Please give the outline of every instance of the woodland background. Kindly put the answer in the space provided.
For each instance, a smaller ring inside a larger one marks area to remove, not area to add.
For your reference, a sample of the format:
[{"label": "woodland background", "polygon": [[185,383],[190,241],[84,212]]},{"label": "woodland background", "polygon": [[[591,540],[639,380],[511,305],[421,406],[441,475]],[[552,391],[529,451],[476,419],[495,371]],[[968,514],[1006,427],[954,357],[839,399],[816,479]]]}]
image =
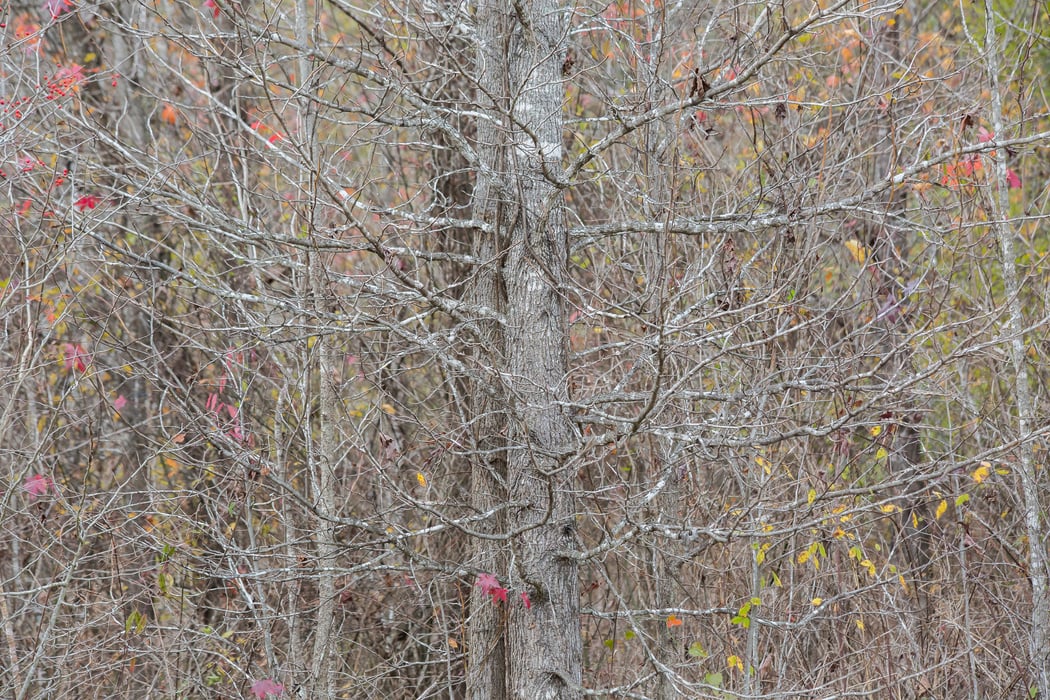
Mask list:
[{"label": "woodland background", "polygon": [[3,697],[26,698],[1050,698],[1050,594],[1047,581],[1048,229],[1048,5],[1024,0],[520,1],[352,0],[46,1],[0,3],[0,648]]}]

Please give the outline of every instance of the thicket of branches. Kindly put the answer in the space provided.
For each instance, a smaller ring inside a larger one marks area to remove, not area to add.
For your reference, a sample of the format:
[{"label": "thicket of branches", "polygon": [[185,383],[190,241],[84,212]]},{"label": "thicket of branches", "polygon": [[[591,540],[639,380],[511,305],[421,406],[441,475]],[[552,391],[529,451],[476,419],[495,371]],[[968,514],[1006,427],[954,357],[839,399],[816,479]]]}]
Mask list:
[{"label": "thicket of branches", "polygon": [[1050,632],[1044,504],[1047,418],[1048,158],[1046,7],[1016,2],[577,2],[258,0],[99,2],[49,0],[0,8],[0,473],[0,683],[15,698],[408,697],[1050,697]]}]

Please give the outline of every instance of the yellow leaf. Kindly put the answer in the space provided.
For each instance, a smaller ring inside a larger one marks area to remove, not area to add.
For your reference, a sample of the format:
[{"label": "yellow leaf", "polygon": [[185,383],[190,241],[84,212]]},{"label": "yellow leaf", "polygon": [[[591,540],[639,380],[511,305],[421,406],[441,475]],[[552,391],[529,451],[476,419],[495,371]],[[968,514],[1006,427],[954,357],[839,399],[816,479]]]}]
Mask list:
[{"label": "yellow leaf", "polygon": [[808,493],[807,498],[807,504],[811,506],[816,497],[816,490],[811,488]]},{"label": "yellow leaf", "polygon": [[889,455],[886,449],[882,447],[879,447],[876,453],[876,460],[882,460],[884,459]]},{"label": "yellow leaf", "polygon": [[938,521],[946,511],[948,506],[946,500],[942,499],[938,505],[936,511],[935,516]]},{"label": "yellow leaf", "polygon": [[767,475],[771,474],[771,463],[766,459],[760,456],[756,456],[755,460],[758,465],[761,466]]},{"label": "yellow leaf", "polygon": [[867,252],[866,248],[863,243],[855,239],[851,239],[844,242],[845,247],[846,246],[854,260],[859,264],[863,264],[866,260]]},{"label": "yellow leaf", "polygon": [[856,626],[857,626],[858,630],[863,631],[865,630],[865,626],[863,620],[858,618],[855,622]]},{"label": "yellow leaf", "polygon": [[812,553],[811,551],[807,550],[806,551],[800,552],[797,558],[797,563],[801,565],[806,563],[809,559]]},{"label": "yellow leaf", "polygon": [[882,430],[882,425],[875,425],[870,428],[869,432],[872,437],[877,437],[881,434]]},{"label": "yellow leaf", "polygon": [[823,601],[823,599],[819,597],[815,597],[811,600],[811,604],[814,606],[820,606]]},{"label": "yellow leaf", "polygon": [[426,488],[427,486],[427,481],[425,477],[421,472],[417,472],[416,479],[420,486]]},{"label": "yellow leaf", "polygon": [[891,513],[897,511],[897,506],[890,504],[883,504],[880,508],[882,512],[887,513]]},{"label": "yellow leaf", "polygon": [[382,403],[381,408],[386,414],[391,415],[396,415],[397,411],[391,404],[387,403]]},{"label": "yellow leaf", "polygon": [[981,484],[990,474],[992,465],[986,461],[981,463],[979,467],[972,473],[972,477],[976,483]]},{"label": "yellow leaf", "polygon": [[743,672],[743,667],[742,660],[737,655],[732,655],[727,658],[727,664],[730,669],[735,668],[742,672]]}]

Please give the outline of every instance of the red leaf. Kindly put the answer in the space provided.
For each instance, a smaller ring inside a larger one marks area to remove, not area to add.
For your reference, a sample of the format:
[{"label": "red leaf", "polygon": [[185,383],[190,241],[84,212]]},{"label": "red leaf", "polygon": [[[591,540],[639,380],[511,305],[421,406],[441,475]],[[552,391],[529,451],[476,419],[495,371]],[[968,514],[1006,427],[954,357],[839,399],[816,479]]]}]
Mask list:
[{"label": "red leaf", "polygon": [[501,587],[497,578],[491,574],[479,574],[476,585],[481,588],[483,594],[491,596],[494,602],[501,601],[506,602],[508,589]]},{"label": "red leaf", "polygon": [[258,700],[263,700],[270,696],[277,697],[284,693],[284,686],[271,679],[263,679],[253,683],[251,687],[252,692]]},{"label": "red leaf", "polygon": [[483,595],[491,595],[493,590],[499,587],[498,579],[493,574],[479,574],[477,580],[476,585],[481,588]]},{"label": "red leaf", "polygon": [[30,500],[34,500],[47,494],[52,488],[52,481],[46,476],[38,474],[27,477],[23,487],[29,495]]},{"label": "red leaf", "polygon": [[987,131],[986,127],[980,127],[978,131],[978,136],[979,142],[983,143],[991,141],[994,137],[994,134]]},{"label": "red leaf", "polygon": [[1010,169],[1007,169],[1006,178],[1008,185],[1009,189],[1020,189],[1022,186],[1021,180],[1014,170]]},{"label": "red leaf", "polygon": [[218,4],[213,0],[206,0],[201,7],[212,9],[213,11],[213,18],[218,18],[221,10]]},{"label": "red leaf", "polygon": [[75,202],[74,205],[78,210],[82,212],[86,209],[95,209],[101,200],[97,195],[86,195]]},{"label": "red leaf", "polygon": [[90,356],[81,344],[64,343],[65,367],[66,370],[75,370],[81,373],[85,372],[87,366],[91,361]]},{"label": "red leaf", "polygon": [[520,595],[521,599],[527,610],[531,610],[531,601],[529,597],[528,593],[523,591]]},{"label": "red leaf", "polygon": [[115,410],[119,412],[127,403],[126,397],[122,395],[118,395],[114,401],[112,405]]}]

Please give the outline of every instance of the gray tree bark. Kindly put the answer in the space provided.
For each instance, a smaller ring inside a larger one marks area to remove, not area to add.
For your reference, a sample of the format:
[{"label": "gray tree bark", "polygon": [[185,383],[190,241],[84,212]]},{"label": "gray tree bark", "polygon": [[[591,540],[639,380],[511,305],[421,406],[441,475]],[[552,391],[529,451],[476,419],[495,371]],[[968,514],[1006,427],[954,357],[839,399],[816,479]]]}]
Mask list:
[{"label": "gray tree bark", "polygon": [[[475,466],[474,506],[491,505],[500,486],[513,506],[506,514],[506,528],[513,534],[502,556],[487,552],[475,558],[475,564],[506,567],[495,572],[510,590],[504,618],[495,617],[493,602],[482,600],[475,591],[468,684],[470,697],[539,699],[580,698],[582,646],[579,623],[578,565],[557,553],[576,545],[571,459],[575,441],[571,423],[561,407],[567,399],[567,316],[561,295],[567,255],[567,239],[556,176],[562,170],[562,70],[569,15],[557,2],[547,0],[531,3],[483,2],[479,8],[479,80],[489,124],[479,124],[478,137],[484,167],[474,194],[477,217],[495,224],[498,233],[478,246],[485,259],[501,261],[482,273],[477,286],[488,302],[504,310],[503,347],[502,380],[506,417],[498,435],[506,456],[506,480],[492,464]],[[481,548],[504,546],[496,541],[486,541]],[[527,593],[529,607],[520,595]]]},{"label": "gray tree bark", "polygon": [[[1020,294],[1023,284],[1017,263],[1019,252],[1016,241],[1021,238],[1010,218],[1011,212],[1007,189],[1007,167],[1004,149],[993,151],[994,173],[990,202],[995,231],[1000,250],[1007,315],[1003,330],[1008,338],[1012,386],[1016,411],[1016,434],[1021,443],[1017,450],[1017,468],[1025,511],[1025,528],[1028,539],[1028,576],[1031,589],[1031,604],[1029,648],[1031,681],[1040,698],[1050,697],[1050,579],[1046,551],[1046,530],[1039,472],[1034,452],[1034,442],[1028,440],[1036,422],[1026,357],[1025,316]],[[999,73],[1000,46],[996,31],[1000,22],[989,0],[984,2],[986,32],[984,47],[985,62],[991,90],[990,119],[995,139],[1004,139],[1006,125]]]}]

